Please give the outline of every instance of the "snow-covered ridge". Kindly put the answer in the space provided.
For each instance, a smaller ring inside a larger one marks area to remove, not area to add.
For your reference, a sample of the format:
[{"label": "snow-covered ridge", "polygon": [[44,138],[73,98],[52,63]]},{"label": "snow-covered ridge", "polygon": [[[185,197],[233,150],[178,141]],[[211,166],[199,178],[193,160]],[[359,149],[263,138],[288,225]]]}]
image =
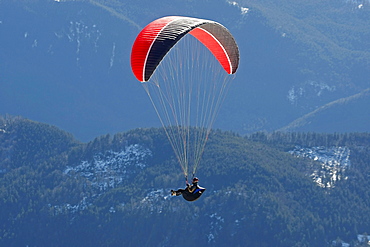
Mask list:
[{"label": "snow-covered ridge", "polygon": [[346,180],[348,177],[344,175],[347,168],[349,168],[351,164],[350,159],[350,149],[346,147],[322,147],[324,146],[306,148],[304,147],[296,146],[294,150],[289,151],[289,153],[297,157],[305,157],[319,162],[320,165],[312,166],[312,170],[310,170],[311,174],[310,175],[315,183],[321,187],[326,188],[333,188],[336,182],[343,179]]}]

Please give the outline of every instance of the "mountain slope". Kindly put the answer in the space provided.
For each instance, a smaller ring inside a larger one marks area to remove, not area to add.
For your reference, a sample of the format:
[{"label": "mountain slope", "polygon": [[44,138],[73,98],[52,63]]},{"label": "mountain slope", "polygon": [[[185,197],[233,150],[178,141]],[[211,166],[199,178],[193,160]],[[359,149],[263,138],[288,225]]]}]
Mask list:
[{"label": "mountain slope", "polygon": [[[333,132],[345,132],[351,130],[366,131],[370,123],[368,117],[370,113],[362,107],[370,104],[370,89],[367,89],[357,94],[331,102],[309,113],[302,117],[297,119],[285,127],[279,130],[284,131],[297,131],[301,130],[312,131],[319,128],[322,132],[330,133]],[[354,130],[352,124],[356,121],[356,126]],[[324,121],[325,125],[320,127]]]},{"label": "mountain slope", "polygon": [[[266,0],[257,2],[248,0],[230,1],[222,0],[212,1],[163,1],[159,3],[147,0],[133,1],[43,1],[0,1],[0,34],[3,40],[0,50],[0,81],[2,88],[0,95],[0,113],[23,116],[58,126],[72,133],[81,141],[88,141],[99,135],[118,132],[140,127],[160,127],[159,122],[141,86],[132,75],[129,62],[131,46],[140,29],[155,19],[167,15],[180,15],[206,18],[218,21],[227,27],[235,37],[241,51],[241,63],[232,87],[215,124],[217,128],[236,131],[243,134],[266,130],[270,131],[278,129],[331,102],[357,94],[369,87],[369,28],[369,6],[367,1],[281,1],[277,2]],[[314,127],[314,131],[344,131],[339,128],[333,128],[332,123],[323,122]],[[363,131],[363,124],[350,120],[351,131]],[[344,119],[336,113],[335,119],[339,123]],[[366,112],[366,106],[360,106],[359,112]],[[368,122],[368,115],[364,114],[363,118]]]},{"label": "mountain slope", "polygon": [[[63,139],[59,136],[70,136],[55,128],[22,119],[7,119],[0,128],[4,131],[4,123],[20,138],[15,140],[4,132],[0,132],[2,143],[14,143],[13,153],[21,153],[29,159],[18,166],[4,169],[4,165],[13,162],[12,156],[1,160],[0,186],[1,206],[1,244],[8,246],[28,245],[69,246],[87,245],[92,246],[182,246],[190,244],[210,246],[324,246],[339,237],[348,242],[354,240],[356,234],[365,232],[369,222],[363,215],[369,214],[368,179],[369,145],[370,139],[368,134],[327,135],[321,134],[287,134],[279,133],[268,135],[261,133],[245,138],[228,132],[212,131],[198,174],[201,184],[208,189],[198,201],[190,203],[179,197],[170,197],[169,190],[184,186],[183,178],[170,146],[162,129],[138,129],[110,136],[101,136],[86,144],[78,143],[69,138]],[[318,168],[335,162],[334,170],[329,166],[317,173],[341,175],[329,181],[331,186],[318,186],[316,177],[310,175]],[[28,143],[40,143],[36,151],[17,144],[18,140],[34,140]],[[53,145],[54,140],[60,140],[58,147],[69,147],[55,150],[52,156],[43,156],[44,152]],[[305,155],[316,147],[321,147],[315,157],[309,158]],[[336,150],[349,150],[350,155],[335,155]],[[25,126],[29,129],[40,129],[36,132],[25,132],[18,126]],[[1,146],[0,153],[9,150],[8,146]],[[45,135],[50,142],[38,142]],[[297,145],[308,148],[306,153],[305,149],[298,149]]]}]

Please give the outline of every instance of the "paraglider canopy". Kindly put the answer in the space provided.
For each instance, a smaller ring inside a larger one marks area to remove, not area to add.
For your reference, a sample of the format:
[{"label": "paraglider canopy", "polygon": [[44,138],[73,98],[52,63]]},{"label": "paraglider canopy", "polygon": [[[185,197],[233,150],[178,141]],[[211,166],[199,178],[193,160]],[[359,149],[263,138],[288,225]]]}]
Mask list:
[{"label": "paraglider canopy", "polygon": [[143,82],[148,81],[155,70],[168,51],[183,37],[189,33],[195,37],[207,47],[217,59],[228,74],[234,74],[238,68],[239,58],[239,52],[238,47],[233,37],[225,27],[218,23],[213,21],[189,17],[173,16],[168,16],[156,20],[147,25],[139,34],[136,39],[132,48],[131,59],[131,66],[134,74],[139,81]]}]

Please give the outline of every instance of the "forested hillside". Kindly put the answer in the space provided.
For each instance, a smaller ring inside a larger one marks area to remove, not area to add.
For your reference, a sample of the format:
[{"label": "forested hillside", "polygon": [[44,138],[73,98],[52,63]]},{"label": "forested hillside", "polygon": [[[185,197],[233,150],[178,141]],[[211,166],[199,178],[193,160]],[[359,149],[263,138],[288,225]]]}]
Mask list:
[{"label": "forested hillside", "polygon": [[[20,118],[5,117],[0,122],[0,245],[5,246],[186,246],[195,244],[199,246],[329,246],[333,241],[359,244],[355,236],[369,231],[370,197],[369,191],[370,135],[365,133],[344,134],[288,133],[258,133],[244,138],[234,133],[216,130],[212,132],[207,145],[199,172],[200,184],[208,189],[198,201],[190,203],[179,197],[170,196],[169,190],[184,186],[184,179],[170,146],[162,129],[138,129],[110,136],[101,136],[88,143],[79,143],[69,134],[52,126]],[[324,167],[326,163],[328,170],[318,172],[331,178],[322,187],[318,184],[326,179],[312,175],[317,167]]]}]

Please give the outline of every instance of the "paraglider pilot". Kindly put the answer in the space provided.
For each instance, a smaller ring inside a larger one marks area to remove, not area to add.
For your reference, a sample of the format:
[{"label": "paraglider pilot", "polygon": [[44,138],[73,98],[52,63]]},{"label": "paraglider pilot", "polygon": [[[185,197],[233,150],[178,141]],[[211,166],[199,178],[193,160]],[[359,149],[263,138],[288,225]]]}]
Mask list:
[{"label": "paraglider pilot", "polygon": [[199,179],[196,177],[194,177],[192,181],[192,184],[186,183],[186,188],[184,189],[178,189],[177,191],[171,190],[171,195],[176,196],[182,195],[185,200],[189,201],[193,201],[199,198],[205,190],[205,188],[203,188],[198,185]]}]

